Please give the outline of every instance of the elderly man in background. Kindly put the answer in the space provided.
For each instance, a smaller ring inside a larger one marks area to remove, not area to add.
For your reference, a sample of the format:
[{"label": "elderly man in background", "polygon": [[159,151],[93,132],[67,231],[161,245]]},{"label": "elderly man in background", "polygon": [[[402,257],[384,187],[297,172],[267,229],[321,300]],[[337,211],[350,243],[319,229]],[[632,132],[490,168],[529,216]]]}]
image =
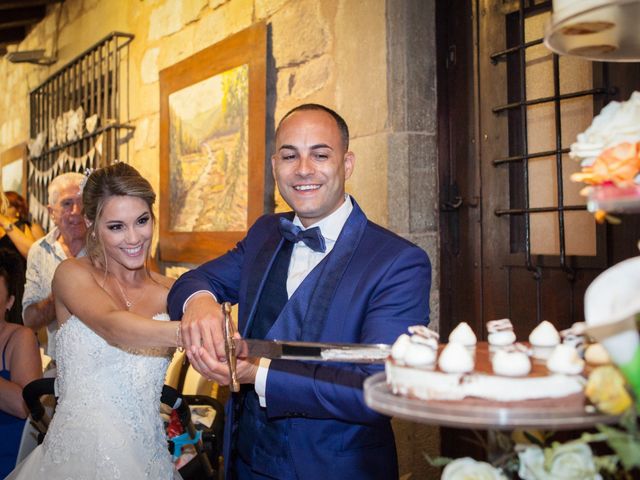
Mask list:
[{"label": "elderly man in background", "polygon": [[55,362],[55,336],[57,329],[54,302],[51,290],[51,283],[57,266],[64,260],[71,257],[83,256],[85,252],[86,225],[82,213],[82,194],[80,185],[85,177],[81,173],[63,173],[53,179],[48,188],[48,210],[55,227],[45,236],[34,243],[29,251],[27,262],[26,282],[23,300],[23,315],[24,325],[36,330],[46,325],[47,330],[47,353]]}]

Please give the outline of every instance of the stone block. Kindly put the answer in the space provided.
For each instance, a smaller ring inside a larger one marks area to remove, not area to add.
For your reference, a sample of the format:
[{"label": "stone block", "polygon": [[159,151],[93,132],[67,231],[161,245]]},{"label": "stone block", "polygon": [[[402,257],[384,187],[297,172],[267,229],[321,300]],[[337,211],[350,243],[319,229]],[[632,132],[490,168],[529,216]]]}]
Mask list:
[{"label": "stone block", "polygon": [[98,6],[101,2],[101,0],[84,0],[84,9],[85,11],[89,11],[93,9]]},{"label": "stone block", "polygon": [[187,26],[175,34],[162,39],[160,43],[160,52],[158,58],[158,69],[161,70],[170,66],[188,57],[194,53],[195,45],[194,39],[196,30],[196,24],[192,24]]},{"label": "stone block", "polygon": [[211,9],[215,9],[219,7],[228,1],[229,0],[209,0],[209,6]]},{"label": "stone block", "polygon": [[8,121],[4,121],[0,127],[0,144],[2,147],[3,151],[9,148],[10,134],[9,135],[10,130],[10,126]]},{"label": "stone block", "polygon": [[389,211],[394,212],[394,216],[390,220],[390,228],[396,231],[417,232],[433,230],[437,228],[438,187],[437,166],[437,148],[435,136],[416,133],[400,133],[390,134],[389,149]]},{"label": "stone block", "polygon": [[226,3],[207,15],[203,16],[197,24],[194,36],[194,44],[198,51],[216,43],[223,39],[248,27],[252,24],[253,5],[252,0],[238,0],[230,3]]},{"label": "stone block", "polygon": [[159,77],[158,76],[159,69],[158,66],[158,60],[160,49],[158,47],[147,50],[144,54],[142,60],[140,64],[140,76],[143,83],[147,84],[157,82]]},{"label": "stone block", "polygon": [[77,1],[66,1],[63,6],[58,6],[55,8],[59,8],[63,7],[66,11],[66,20],[69,22],[73,22],[77,20],[83,13],[83,6],[84,8],[83,2]]},{"label": "stone block", "polygon": [[227,34],[236,33],[252,25],[253,21],[253,15],[254,9],[253,0],[233,0],[226,5],[222,10],[226,10],[225,15],[225,23],[228,29]]},{"label": "stone block", "polygon": [[325,18],[321,15],[319,2],[312,0],[300,0],[290,3],[272,16],[273,54],[277,68],[298,65],[312,58],[317,57],[329,51],[331,47],[331,39],[329,26]]},{"label": "stone block", "polygon": [[20,113],[23,115],[16,115],[12,123],[13,137],[15,140],[15,144],[19,143],[18,140],[19,139],[29,138],[29,132],[27,127],[28,123],[22,120],[24,119],[28,119],[28,112],[26,110]]},{"label": "stone block", "polygon": [[182,0],[168,0],[158,7],[152,10],[149,19],[149,25],[148,40],[153,41],[172,34],[178,32],[183,26],[181,15]]},{"label": "stone block", "polygon": [[346,184],[348,192],[353,195],[369,218],[376,223],[386,227],[388,223],[387,182],[387,148],[388,136],[385,132],[380,134],[357,138],[352,138],[349,149],[355,153],[356,159],[353,174]]},{"label": "stone block", "polygon": [[159,112],[159,82],[149,84],[138,84],[137,87],[133,85],[131,87],[130,97],[137,100],[132,102],[131,103],[131,118],[137,118]]},{"label": "stone block", "polygon": [[389,205],[389,211],[394,213],[389,218],[388,228],[396,232],[408,232],[410,223],[409,206],[411,205],[409,195],[409,166],[410,162],[409,149],[409,134],[405,133],[394,133],[389,135],[388,152],[388,180],[389,190],[387,194]]},{"label": "stone block", "polygon": [[206,8],[208,4],[208,0],[187,0],[183,1],[182,8],[182,21],[185,25],[190,23],[196,21],[201,14],[202,10]]},{"label": "stone block", "polygon": [[428,232],[430,233],[412,234],[399,234],[408,240],[414,243],[424,250],[425,250],[430,259],[432,272],[430,298],[430,307],[431,311],[430,316],[431,321],[430,326],[434,327],[437,331],[439,327],[440,309],[439,301],[440,289],[440,256],[439,232]]},{"label": "stone block", "polygon": [[410,232],[418,232],[435,231],[438,227],[438,189],[437,168],[423,168],[417,169],[411,168],[410,173],[409,184],[411,204],[410,217]]},{"label": "stone block", "polygon": [[149,118],[145,117],[136,122],[136,128],[134,134],[134,145],[135,151],[139,151],[147,146],[147,139],[149,124]]},{"label": "stone block", "polygon": [[278,71],[278,79],[277,90],[282,101],[298,101],[293,103],[301,103],[299,101],[307,98],[311,95],[325,87],[331,76],[334,69],[334,65],[332,57],[328,55],[325,55],[311,60],[295,68],[284,68]]},{"label": "stone block", "polygon": [[[155,192],[159,195],[161,194],[160,190],[159,167],[159,148],[148,148],[135,152],[130,161],[131,165],[139,171],[141,175],[149,181]],[[159,205],[159,201],[157,200],[157,205]]]},{"label": "stone block", "polygon": [[[44,31],[44,35],[47,37],[51,37],[55,34],[56,28],[56,20],[57,12],[56,14],[50,15],[45,16],[41,23],[41,27]],[[63,8],[63,4],[57,6],[54,8]]]},{"label": "stone block", "polygon": [[411,168],[429,168],[436,169],[438,164],[437,148],[437,138],[435,134],[410,133],[408,136],[408,144],[409,158],[411,158]]},{"label": "stone block", "polygon": [[149,117],[149,124],[147,136],[147,148],[154,148],[158,146],[159,140],[159,112]]},{"label": "stone block", "polygon": [[255,16],[258,21],[262,20],[269,17],[275,13],[279,10],[291,0],[255,0]]},{"label": "stone block", "polygon": [[435,2],[431,0],[401,0],[387,3],[388,47],[388,62],[389,84],[389,102],[390,108],[389,117],[392,129],[398,131],[424,131],[428,133],[436,133],[436,59],[435,30],[424,26],[433,24],[435,16]]},{"label": "stone block", "polygon": [[348,115],[350,129],[353,136],[363,136],[385,131],[388,112],[387,101],[386,37],[385,0],[372,0],[365,2],[341,0],[336,15],[334,49],[336,69],[336,100],[339,111]]}]

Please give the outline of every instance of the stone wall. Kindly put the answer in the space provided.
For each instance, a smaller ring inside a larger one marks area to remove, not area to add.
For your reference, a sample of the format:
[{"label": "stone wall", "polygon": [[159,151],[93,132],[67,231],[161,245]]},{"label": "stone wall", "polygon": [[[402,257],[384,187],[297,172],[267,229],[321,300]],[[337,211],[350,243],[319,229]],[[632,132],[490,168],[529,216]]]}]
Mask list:
[{"label": "stone wall", "polygon": [[[288,109],[302,102],[324,103],[344,115],[352,132],[351,148],[357,156],[355,172],[346,185],[372,220],[419,244],[429,253],[434,269],[432,296],[432,325],[438,326],[438,247],[435,70],[435,0],[113,0],[66,0],[63,4],[49,7],[48,15],[18,47],[19,51],[46,47],[48,55],[57,50],[58,63],[50,67],[12,64],[0,58],[0,152],[29,138],[28,93],[68,61],[114,30],[136,35],[130,46],[130,121],[137,127],[130,145],[130,163],[143,173],[157,190],[159,183],[159,71],[257,22],[265,21],[269,29],[267,124],[271,128]],[[402,473],[428,478],[422,451],[437,454],[437,429],[396,421]],[[276,211],[286,208],[276,192],[273,197]],[[273,184],[266,189],[273,193]]]}]

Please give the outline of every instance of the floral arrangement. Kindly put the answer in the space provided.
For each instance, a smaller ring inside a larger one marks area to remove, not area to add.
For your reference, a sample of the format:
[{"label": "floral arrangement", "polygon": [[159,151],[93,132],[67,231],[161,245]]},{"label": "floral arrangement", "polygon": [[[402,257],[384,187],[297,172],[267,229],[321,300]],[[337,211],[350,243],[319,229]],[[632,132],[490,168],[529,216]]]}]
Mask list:
[{"label": "floral arrangement", "polygon": [[[494,440],[498,444],[501,454],[491,463],[475,460],[469,457],[455,459],[440,457],[435,459],[425,456],[433,466],[444,467],[440,480],[507,480],[511,479],[534,480],[599,480],[640,478],[640,432],[639,417],[640,411],[629,392],[626,380],[615,365],[604,365],[596,368],[590,373],[585,390],[586,397],[601,412],[613,415],[621,415],[618,426],[596,425],[597,433],[584,433],[577,439],[563,443],[551,441],[554,433],[535,431],[516,431],[511,434],[497,433]],[[477,440],[487,452],[491,451],[487,441],[479,435]],[[602,451],[603,447],[607,447],[607,453],[595,455],[594,451]]]},{"label": "floral arrangement", "polygon": [[595,213],[596,220],[601,222],[606,219],[614,223],[619,221],[607,214],[601,206],[611,202],[616,202],[623,207],[631,201],[640,200],[640,92],[634,92],[627,102],[610,102],[594,119],[590,127],[584,132],[578,135],[576,142],[571,145],[570,157],[581,161],[582,171],[571,176],[572,181],[587,183],[581,194],[591,198],[589,209]]}]

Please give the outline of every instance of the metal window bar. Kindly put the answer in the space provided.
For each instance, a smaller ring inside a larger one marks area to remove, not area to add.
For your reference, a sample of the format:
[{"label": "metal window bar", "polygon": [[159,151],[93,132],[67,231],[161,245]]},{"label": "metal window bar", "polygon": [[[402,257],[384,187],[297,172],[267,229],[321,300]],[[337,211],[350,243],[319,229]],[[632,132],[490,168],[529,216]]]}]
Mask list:
[{"label": "metal window bar", "polygon": [[[542,274],[541,266],[533,263],[531,248],[531,230],[530,213],[554,212],[558,213],[559,245],[559,258],[560,268],[567,272],[569,281],[574,280],[574,274],[567,262],[565,227],[565,212],[585,210],[585,205],[564,205],[563,176],[562,156],[570,150],[562,147],[561,104],[563,100],[585,96],[610,95],[616,92],[606,87],[601,87],[561,94],[560,89],[559,57],[553,53],[553,96],[533,99],[527,99],[526,83],[526,55],[527,49],[540,44],[542,39],[525,42],[525,23],[527,16],[541,12],[540,5],[525,5],[526,0],[519,0],[517,15],[517,45],[505,49],[491,54],[490,59],[494,65],[500,60],[507,60],[510,65],[507,69],[508,75],[517,70],[519,75],[517,87],[519,98],[506,104],[497,106],[491,110],[497,115],[505,113],[518,115],[510,120],[509,126],[519,133],[516,142],[510,142],[512,148],[517,148],[521,153],[493,160],[492,165],[497,168],[503,165],[519,168],[511,173],[517,175],[521,180],[521,193],[513,192],[512,202],[521,203],[520,208],[497,208],[494,213],[498,216],[509,215],[513,219],[520,217],[524,222],[521,240],[524,251],[524,266],[533,273],[536,284],[536,312],[537,322],[541,321],[542,305],[541,284]],[[558,207],[541,207],[531,208],[529,204],[529,159],[541,158],[555,156],[557,181],[556,198]],[[527,109],[530,106],[553,102],[556,127],[555,150],[529,153],[528,138]],[[508,58],[517,55],[517,61],[510,62]],[[550,4],[546,4],[545,10],[550,8]]]},{"label": "metal window bar", "polygon": [[[58,161],[58,155],[63,151],[75,158],[81,157],[93,149],[98,138],[102,135],[102,156],[93,156],[91,168],[111,163],[117,158],[128,159],[128,144],[125,151],[126,157],[119,156],[120,148],[130,137],[121,138],[120,132],[131,132],[135,129],[129,122],[128,90],[129,86],[129,45],[135,36],[127,33],[113,32],[77,56],[30,93],[31,137],[35,139],[39,132],[45,132],[48,138],[40,155],[30,158],[27,182],[31,200],[36,200],[43,208],[47,203],[47,189],[50,178],[36,175],[33,169],[50,173]],[[51,136],[56,134],[55,121],[66,111],[83,107],[85,119],[95,114],[99,118],[97,127],[92,133],[83,128],[82,134],[76,140],[49,143]],[[126,106],[122,109],[121,63],[126,57]],[[46,228],[50,228],[48,215],[44,208],[36,209],[32,208],[32,213],[36,213],[35,218]],[[82,169],[65,163],[55,174]],[[127,112],[124,119],[120,118],[121,112]]]},{"label": "metal window bar", "polygon": [[526,49],[533,46],[538,45],[543,43],[543,39],[542,38],[527,42],[521,45],[517,45],[498,52],[496,52],[490,55],[490,58],[493,64],[495,64],[501,59],[505,57],[510,54],[518,52],[521,50]]},{"label": "metal window bar", "polygon": [[565,149],[544,151],[534,153],[527,155],[516,155],[503,158],[496,159],[492,161],[492,165],[496,166],[504,164],[521,162],[525,157],[529,159],[541,158],[550,156],[555,154],[559,152],[564,154],[569,152],[571,150],[568,148],[563,148]]},{"label": "metal window bar", "polygon": [[[525,6],[526,0],[519,0],[519,7],[517,11],[517,30],[512,37],[517,37],[517,45],[489,55],[493,64],[497,64],[499,60],[508,60],[507,73],[517,80],[518,100],[491,109],[496,115],[507,113],[510,117],[509,123],[510,137],[510,156],[495,159],[491,162],[496,168],[506,164],[509,168],[511,186],[515,180],[521,185],[521,189],[510,189],[511,205],[517,205],[523,208],[497,208],[494,213],[498,216],[508,215],[512,220],[512,241],[517,241],[518,249],[524,246],[524,259],[525,267],[532,272],[536,283],[536,313],[537,321],[541,321],[542,309],[541,283],[544,258],[550,257],[559,259],[559,267],[567,273],[567,277],[570,282],[575,281],[575,274],[567,261],[565,226],[565,212],[587,210],[585,205],[564,205],[563,174],[562,156],[570,150],[562,147],[562,134],[561,101],[582,96],[613,96],[618,90],[609,86],[607,66],[603,65],[602,87],[562,94],[560,92],[560,80],[559,57],[554,54],[552,58],[553,80],[553,96],[534,99],[526,99],[526,49],[540,44],[539,40],[525,42],[525,19],[530,15],[541,13],[540,5],[547,11],[551,3]],[[556,191],[557,207],[545,207],[529,208],[529,159],[555,156],[557,183]],[[555,148],[549,151],[528,153],[527,109],[529,106],[553,102],[556,127]],[[558,214],[559,255],[538,256],[538,265],[533,264],[531,249],[531,230],[530,213],[554,212]],[[573,302],[571,298],[571,318],[574,318]],[[523,223],[514,223],[518,218],[522,219]],[[521,152],[514,156],[511,152]],[[509,59],[517,54],[517,58]],[[519,233],[517,228],[523,228]],[[507,16],[507,23],[511,22]],[[569,295],[573,295],[572,288]]]},{"label": "metal window bar", "polygon": [[[529,210],[529,185],[528,150],[528,125],[527,118],[526,63],[526,49],[521,47],[518,51],[520,72],[520,103],[519,107],[521,127],[520,131],[522,144],[523,160],[524,208]],[[531,257],[530,218],[529,213],[525,213],[524,217],[525,221],[525,260],[526,268],[531,271],[537,271],[533,265]],[[525,40],[525,25],[526,17],[524,0],[520,0],[518,12],[519,36],[519,44],[524,46]],[[541,296],[538,293],[537,297]]]},{"label": "metal window bar", "polygon": [[[506,110],[514,109],[541,104],[591,95],[612,93],[608,89],[602,88],[596,88],[592,89],[564,94],[557,93],[553,96],[518,102],[514,102],[507,104],[495,107],[492,110],[493,113],[499,113]],[[554,58],[558,58],[556,54],[553,54]],[[554,77],[556,76],[554,70]]]}]

